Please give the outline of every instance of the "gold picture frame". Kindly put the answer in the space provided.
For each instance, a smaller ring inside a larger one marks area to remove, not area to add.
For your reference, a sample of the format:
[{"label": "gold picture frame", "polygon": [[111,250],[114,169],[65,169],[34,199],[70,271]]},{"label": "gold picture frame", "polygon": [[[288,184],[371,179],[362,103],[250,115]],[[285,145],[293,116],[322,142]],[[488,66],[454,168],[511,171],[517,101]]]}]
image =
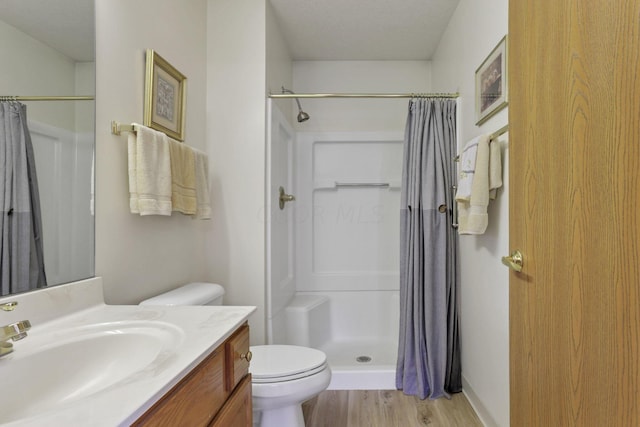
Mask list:
[{"label": "gold picture frame", "polygon": [[152,49],[146,49],[146,56],[145,94],[144,117],[144,125],[162,132],[179,141],[184,141],[186,93],[186,77]]},{"label": "gold picture frame", "polygon": [[475,73],[475,84],[476,94],[475,98],[476,114],[476,125],[480,125],[505,107],[508,103],[507,68],[507,37],[506,34],[478,68]]}]

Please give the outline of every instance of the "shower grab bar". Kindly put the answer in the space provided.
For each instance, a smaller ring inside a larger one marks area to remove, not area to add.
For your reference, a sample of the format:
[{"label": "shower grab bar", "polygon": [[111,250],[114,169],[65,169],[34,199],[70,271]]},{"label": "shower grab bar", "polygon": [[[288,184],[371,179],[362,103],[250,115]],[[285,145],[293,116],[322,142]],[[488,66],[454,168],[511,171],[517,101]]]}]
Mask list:
[{"label": "shower grab bar", "polygon": [[341,187],[378,187],[383,188],[390,187],[390,183],[377,183],[355,182],[335,182],[335,186],[336,188]]}]

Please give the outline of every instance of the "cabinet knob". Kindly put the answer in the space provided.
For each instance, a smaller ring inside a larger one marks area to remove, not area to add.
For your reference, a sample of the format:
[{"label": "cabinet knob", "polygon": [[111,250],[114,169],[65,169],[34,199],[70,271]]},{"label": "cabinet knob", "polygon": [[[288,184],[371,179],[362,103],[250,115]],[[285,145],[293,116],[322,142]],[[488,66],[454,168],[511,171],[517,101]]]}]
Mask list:
[{"label": "cabinet knob", "polygon": [[250,362],[252,358],[252,352],[250,351],[246,352],[248,353],[243,353],[240,355],[240,359],[244,359],[248,362]]}]

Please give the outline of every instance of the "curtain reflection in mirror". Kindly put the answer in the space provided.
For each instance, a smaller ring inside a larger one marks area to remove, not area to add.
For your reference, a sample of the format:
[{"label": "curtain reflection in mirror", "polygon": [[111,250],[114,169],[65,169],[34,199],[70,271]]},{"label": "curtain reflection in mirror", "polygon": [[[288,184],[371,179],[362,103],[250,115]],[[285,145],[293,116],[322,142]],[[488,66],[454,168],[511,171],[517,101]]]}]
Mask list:
[{"label": "curtain reflection in mirror", "polygon": [[26,105],[18,102],[0,102],[0,163],[2,172],[0,174],[0,228],[2,232],[0,239],[0,295],[7,295],[47,286],[46,280],[42,239],[42,225],[39,194],[32,141],[27,125]]}]

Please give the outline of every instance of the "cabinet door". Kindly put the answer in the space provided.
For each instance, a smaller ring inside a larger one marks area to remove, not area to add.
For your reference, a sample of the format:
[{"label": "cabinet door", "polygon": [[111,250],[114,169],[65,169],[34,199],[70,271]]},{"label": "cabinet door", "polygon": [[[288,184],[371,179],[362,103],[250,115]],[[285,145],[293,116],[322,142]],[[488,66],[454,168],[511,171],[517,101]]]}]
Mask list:
[{"label": "cabinet door", "polygon": [[249,325],[244,325],[230,338],[226,341],[226,364],[227,368],[226,379],[226,390],[230,393],[248,372],[249,364],[251,357],[249,349],[250,348]]},{"label": "cabinet door", "polygon": [[225,354],[223,348],[219,348],[205,360],[139,419],[135,422],[133,426],[188,426],[192,427],[207,426],[224,402],[228,394],[224,388],[224,360]]},{"label": "cabinet door", "polygon": [[252,418],[252,403],[251,374],[245,376],[225,405],[218,414],[211,424],[211,427],[251,427],[253,423]]}]

